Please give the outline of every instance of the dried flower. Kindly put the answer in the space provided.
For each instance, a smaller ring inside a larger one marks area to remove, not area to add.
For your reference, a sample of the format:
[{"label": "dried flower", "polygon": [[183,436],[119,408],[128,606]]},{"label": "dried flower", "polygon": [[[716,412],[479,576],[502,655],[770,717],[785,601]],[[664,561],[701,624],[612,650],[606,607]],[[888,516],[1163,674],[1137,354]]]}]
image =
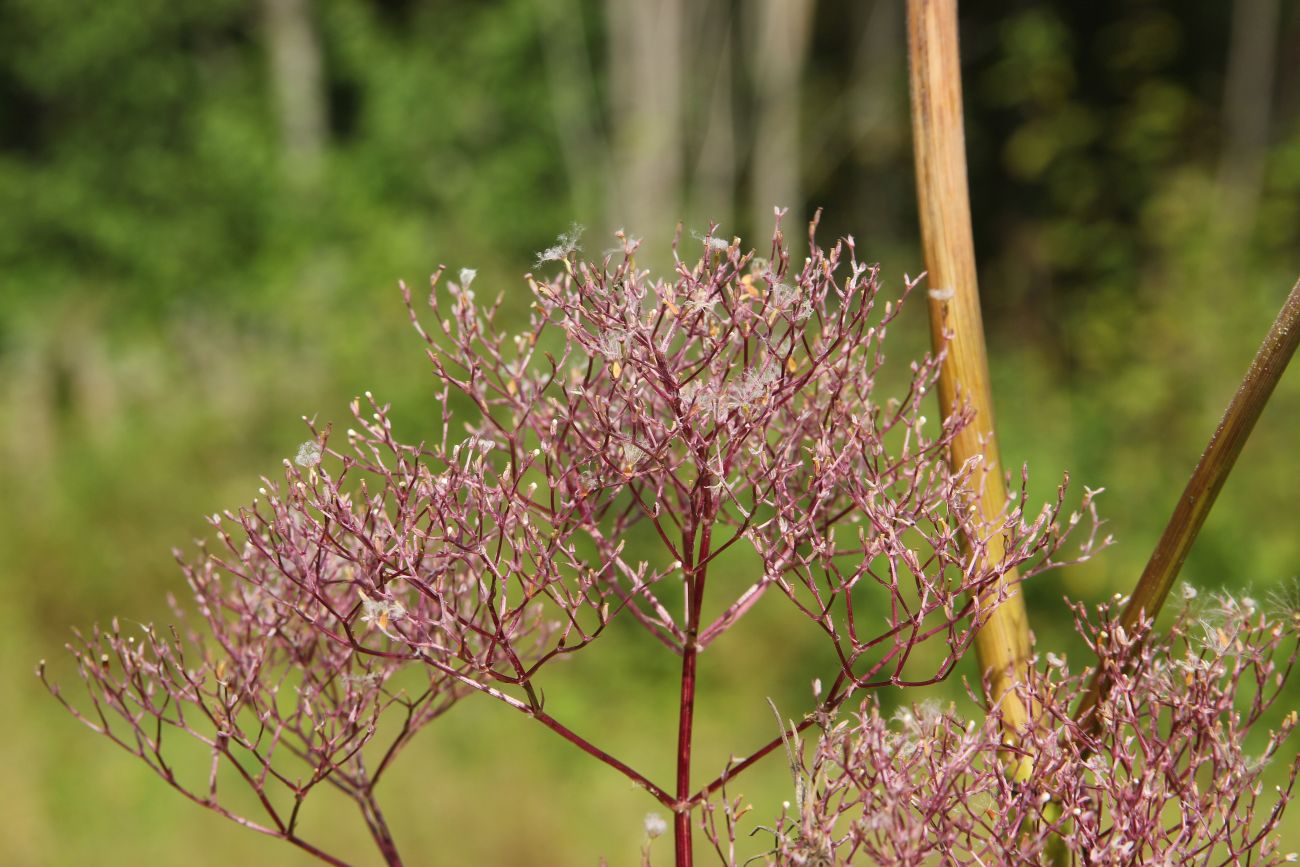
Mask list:
[{"label": "dried flower", "polygon": [[538,266],[550,261],[560,261],[581,250],[579,242],[584,231],[582,226],[575,223],[571,225],[570,230],[558,236],[556,244],[538,253],[537,262]]},{"label": "dried flower", "polygon": [[[341,445],[313,425],[292,466],[248,508],[212,519],[217,540],[184,565],[198,625],[182,632],[95,630],[73,646],[92,706],[68,709],[207,808],[329,860],[298,833],[297,806],[324,781],[355,800],[386,863],[401,863],[373,789],[411,735],[469,694],[489,697],[543,724],[623,775],[676,814],[693,811],[720,852],[745,810],[723,788],[757,760],[791,742],[789,733],[727,766],[714,781],[692,792],[681,782],[670,791],[577,733],[546,710],[537,678],[544,666],[592,646],[616,617],[632,621],[683,662],[680,735],[690,745],[697,654],[741,622],[763,596],[777,592],[824,635],[836,662],[797,731],[823,721],[864,688],[932,683],[949,674],[1001,597],[1002,576],[1016,568],[1025,578],[1060,564],[1063,494],[1036,514],[1024,511],[1025,497],[992,523],[971,507],[984,470],[972,464],[952,471],[943,456],[969,414],[955,411],[941,426],[927,425],[921,409],[940,367],[933,355],[918,360],[895,400],[877,394],[884,335],[903,302],[878,305],[879,269],[859,262],[848,238],[792,267],[777,232],[770,263],[713,240],[695,263],[680,262],[670,280],[656,280],[634,266],[635,240],[599,263],[579,262],[577,226],[538,258],[566,264],[552,280],[527,279],[535,299],[525,331],[507,333],[470,289],[471,269],[441,293],[439,270],[423,314],[403,286],[413,325],[426,345],[443,409],[442,428],[421,445],[398,441],[386,407],[368,392],[352,404],[353,425]],[[994,747],[935,706],[899,718],[900,730],[871,721],[873,755],[920,769],[948,761],[947,779]],[[196,782],[174,778],[167,755],[177,734],[202,744],[211,756],[210,780]],[[710,581],[711,565],[732,546],[749,547],[761,565],[747,580]],[[801,843],[822,854],[837,851],[839,837],[817,823],[815,798],[800,800]],[[892,834],[901,846],[921,846],[924,832],[904,816],[872,813],[864,832]],[[217,790],[223,766],[254,791],[250,802]],[[456,422],[468,438],[452,441],[453,394],[474,411]],[[418,671],[416,693],[389,687],[402,670]],[[641,527],[659,547],[633,552],[626,543]],[[1013,797],[981,776],[969,793]],[[679,752],[678,780],[690,781],[689,748]],[[652,813],[646,835],[664,834],[668,824]],[[246,803],[260,804],[265,815],[239,812]],[[995,536],[1005,557],[987,556]]]},{"label": "dried flower", "polygon": [[[1254,617],[1245,601],[1219,596],[1225,627],[1236,637],[1231,653],[1203,646],[1193,610],[1184,608],[1167,634],[1154,634],[1148,621],[1133,642],[1102,641],[1102,632],[1117,632],[1117,608],[1103,605],[1095,622],[1081,606],[1075,606],[1077,626],[1084,638],[1101,650],[1101,669],[1117,673],[1114,687],[1095,710],[1102,722],[1097,732],[1071,720],[1070,706],[1092,679],[1090,669],[1071,674],[1059,658],[1021,684],[1022,698],[1040,707],[1039,723],[1021,732],[1014,746],[1005,742],[996,707],[979,723],[936,708],[903,710],[887,723],[870,698],[851,719],[825,728],[808,763],[798,765],[798,790],[810,792],[798,814],[782,816],[774,860],[781,865],[819,857],[826,863],[921,863],[938,856],[958,863],[1039,864],[1049,844],[1063,845],[1079,864],[1282,863],[1290,857],[1279,852],[1277,833],[1300,767],[1300,759],[1291,749],[1284,784],[1268,804],[1259,781],[1265,766],[1279,756],[1297,724],[1294,710],[1264,736],[1262,753],[1248,754],[1244,743],[1279,696],[1282,682],[1297,660],[1297,626]],[[1177,671],[1195,672],[1195,677],[1170,676]]]},{"label": "dried flower", "polygon": [[321,461],[322,455],[320,446],[314,441],[302,442],[298,449],[294,461],[299,466],[306,468],[316,467]]},{"label": "dried flower", "polygon": [[646,835],[651,839],[657,838],[665,833],[668,828],[668,823],[660,814],[652,812],[646,815],[644,821],[644,827]]}]

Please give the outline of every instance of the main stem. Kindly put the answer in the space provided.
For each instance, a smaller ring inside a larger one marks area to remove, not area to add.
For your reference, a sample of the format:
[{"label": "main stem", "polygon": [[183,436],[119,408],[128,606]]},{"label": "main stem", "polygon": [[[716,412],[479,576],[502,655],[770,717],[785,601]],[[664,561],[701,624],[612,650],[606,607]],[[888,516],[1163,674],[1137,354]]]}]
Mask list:
[{"label": "main stem", "polygon": [[690,793],[690,772],[696,673],[697,650],[692,637],[690,642],[683,651],[679,719],[677,763],[676,807],[674,815],[674,836],[677,867],[690,867],[693,861]]},{"label": "main stem", "polygon": [[375,797],[372,789],[366,789],[359,799],[364,817],[373,839],[384,859],[385,864],[391,867],[404,867],[397,847],[383,813]]},{"label": "main stem", "polygon": [[[936,352],[945,351],[938,384],[941,414],[946,418],[967,403],[974,416],[953,440],[949,457],[954,469],[973,457],[982,456],[983,482],[978,491],[978,511],[988,526],[1002,519],[1008,499],[994,426],[990,381],[978,292],[965,159],[956,0],[908,0],[908,19],[912,120],[918,203],[925,261],[929,278],[929,301],[932,344]],[[980,664],[990,684],[990,701],[1000,701],[1004,725],[1013,732],[1028,723],[1030,713],[1012,687],[1030,656],[1028,619],[1015,570],[1009,570],[985,598],[1004,598],[977,634],[975,645]],[[996,565],[1005,558],[1004,539],[998,535],[987,539],[985,565]]]},{"label": "main stem", "polygon": [[[675,864],[679,867],[691,867],[693,862],[691,764],[694,711],[697,678],[698,642],[702,603],[711,545],[712,513],[706,480],[702,478],[691,506],[695,516],[684,532],[682,549],[686,560],[683,565],[687,583],[686,639],[683,651],[679,714],[676,783],[677,802],[674,815]],[[695,553],[697,527],[699,531],[698,558]]]}]

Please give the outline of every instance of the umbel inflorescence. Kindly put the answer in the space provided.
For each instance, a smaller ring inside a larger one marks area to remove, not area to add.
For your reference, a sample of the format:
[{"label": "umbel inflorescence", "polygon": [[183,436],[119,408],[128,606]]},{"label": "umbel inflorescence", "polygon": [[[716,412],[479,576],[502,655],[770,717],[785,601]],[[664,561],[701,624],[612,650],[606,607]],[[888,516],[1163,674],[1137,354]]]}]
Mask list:
[{"label": "umbel inflorescence", "polygon": [[[1071,669],[1068,660],[1048,651],[1017,687],[1024,701],[1037,707],[1036,721],[1008,743],[1000,709],[973,695],[986,712],[974,720],[930,701],[885,718],[873,699],[845,719],[825,721],[811,754],[791,751],[797,798],[775,826],[779,864],[934,864],[1225,865],[1295,863],[1297,854],[1280,852],[1276,836],[1300,766],[1295,754],[1270,785],[1264,771],[1297,727],[1296,711],[1280,715],[1276,728],[1260,731],[1296,661],[1300,614],[1293,601],[1278,597],[1265,604],[1220,594],[1204,600],[1185,586],[1183,604],[1167,631],[1155,634],[1148,619],[1131,633],[1119,625],[1119,605],[1101,605],[1094,615],[1074,605],[1076,628],[1100,663]],[[1098,666],[1112,681],[1093,718],[1077,721],[1070,714]]]},{"label": "umbel inflorescence", "polygon": [[[1014,569],[1026,578],[1055,565],[1067,533],[1091,515],[1079,555],[1090,553],[1097,526],[1089,493],[1080,512],[1063,515],[1064,494],[1035,513],[1024,512],[1024,497],[992,524],[972,506],[986,470],[976,461],[950,469],[945,449],[968,417],[956,408],[941,424],[922,415],[940,360],[920,358],[893,397],[877,393],[886,333],[916,281],[907,281],[899,300],[880,302],[879,269],[859,261],[851,237],[823,251],[810,230],[810,256],[794,267],[779,228],[764,259],[710,233],[693,262],[678,257],[673,275],[658,280],[636,267],[634,239],[593,263],[580,258],[575,234],[545,252],[527,282],[532,304],[526,329],[511,335],[497,321],[501,302],[479,303],[473,270],[434,275],[426,311],[402,288],[438,384],[442,423],[417,445],[396,440],[386,406],[367,393],[344,436],[310,425],[311,437],[250,507],[211,517],[215,540],[182,566],[194,600],[177,627],[97,628],[73,645],[90,706],[61,700],[84,722],[143,760],[169,784],[199,804],[335,864],[345,863],[300,836],[302,806],[325,786],[352,797],[385,863],[403,863],[376,788],[413,735],[465,697],[490,697],[539,722],[646,790],[670,820],[647,819],[647,831],[672,832],[678,864],[690,864],[696,826],[725,863],[734,859],[737,809],[724,790],[750,765],[785,746],[799,772],[799,806],[778,825],[771,858],[781,863],[832,863],[857,852],[913,864],[899,842],[883,856],[870,844],[872,828],[901,827],[948,852],[979,847],[950,791],[901,794],[899,773],[872,751],[887,734],[867,703],[854,723],[836,722],[836,711],[867,689],[930,683],[947,676],[1007,590],[1001,579]],[[812,620],[836,654],[814,705],[765,745],[736,744],[746,758],[718,768],[694,767],[691,758],[698,659],[771,593],[788,599],[790,615]],[[1012,763],[993,723],[970,734],[943,715],[926,714],[928,758],[950,764],[987,759],[972,781],[1001,813],[994,836],[1031,842],[1069,822],[1079,845],[1103,852],[1119,814],[1089,786],[1063,710],[1077,683],[1049,668],[1028,678],[1046,732],[1022,739]],[[677,731],[645,734],[676,742],[676,778],[654,781],[550,713],[535,682],[544,666],[592,646],[615,618],[631,620],[682,661]],[[210,755],[210,772],[192,780],[177,770],[169,751],[177,738],[195,741]],[[715,564],[732,546],[747,546],[761,566],[719,584]],[[1089,813],[1052,820],[1040,809],[1001,810],[1029,792]],[[1088,742],[1093,760],[1112,761],[1130,742],[1119,736]],[[1112,664],[1125,671],[1142,664],[1139,637],[1127,636]],[[818,725],[824,734],[811,759],[793,751],[798,734]],[[225,790],[231,776],[254,794],[252,811]],[[1176,672],[1166,672],[1167,690],[1131,694],[1154,700],[1183,689]],[[627,543],[636,532],[653,538],[653,550]],[[1038,788],[1024,788],[1023,768],[1033,768]],[[1221,702],[1192,723],[1204,728]],[[1002,557],[987,556],[996,535]]]}]

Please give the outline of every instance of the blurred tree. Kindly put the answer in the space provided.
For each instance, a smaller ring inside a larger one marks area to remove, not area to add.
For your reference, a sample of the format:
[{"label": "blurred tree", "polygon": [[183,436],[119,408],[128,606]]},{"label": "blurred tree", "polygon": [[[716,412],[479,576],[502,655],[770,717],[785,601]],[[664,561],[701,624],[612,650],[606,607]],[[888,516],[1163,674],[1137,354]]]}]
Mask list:
[{"label": "blurred tree", "polygon": [[753,6],[753,36],[747,58],[751,71],[754,104],[753,157],[750,173],[750,232],[759,232],[772,220],[772,207],[790,208],[792,228],[805,220],[805,206],[802,191],[803,162],[800,144],[803,133],[801,113],[802,78],[808,51],[814,4],[811,0],[763,0]]},{"label": "blurred tree", "polygon": [[311,0],[262,0],[272,82],[276,94],[282,141],[289,170],[310,179],[318,172],[327,144],[328,110],[319,37],[313,19]]},{"label": "blurred tree", "polygon": [[683,178],[683,45],[685,8],[683,0],[609,0],[606,7],[608,82],[610,99],[614,173],[608,192],[610,198],[608,213],[613,226],[626,226],[629,232],[644,239],[646,252],[657,260],[665,255],[674,218],[681,212]]},{"label": "blurred tree", "polygon": [[1223,101],[1223,121],[1225,139],[1220,158],[1218,175],[1222,200],[1221,212],[1230,224],[1224,246],[1229,255],[1251,232],[1256,220],[1268,143],[1273,102],[1279,0],[1234,0]]},{"label": "blurred tree", "polygon": [[738,93],[735,55],[736,51],[735,15],[728,0],[704,0],[689,5],[692,22],[687,32],[689,42],[687,104],[687,142],[695,157],[689,180],[689,199],[683,213],[688,225],[706,226],[709,220],[722,224],[725,232],[733,228],[741,147],[736,131]]}]

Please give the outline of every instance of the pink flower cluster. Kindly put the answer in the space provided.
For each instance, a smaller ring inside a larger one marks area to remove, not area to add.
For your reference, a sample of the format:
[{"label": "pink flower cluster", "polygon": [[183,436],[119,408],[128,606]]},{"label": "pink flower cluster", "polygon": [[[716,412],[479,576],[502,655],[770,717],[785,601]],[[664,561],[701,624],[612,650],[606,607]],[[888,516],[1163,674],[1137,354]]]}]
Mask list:
[{"label": "pink flower cluster", "polygon": [[794,752],[798,799],[779,823],[775,860],[782,864],[968,864],[1191,865],[1274,864],[1297,861],[1296,854],[1279,853],[1276,835],[1300,766],[1293,749],[1268,793],[1262,777],[1298,724],[1296,711],[1272,713],[1274,729],[1260,731],[1297,659],[1300,611],[1288,602],[1266,611],[1252,600],[1221,595],[1201,605],[1189,598],[1168,631],[1123,631],[1113,606],[1101,606],[1095,621],[1083,606],[1075,606],[1076,625],[1111,684],[1091,720],[1075,721],[1070,709],[1087,689],[1096,665],[1072,670],[1067,661],[1049,653],[1020,686],[1022,697],[1039,707],[1037,722],[1009,743],[996,706],[979,721],[966,721],[952,709],[925,704],[884,719],[875,701],[864,702],[856,715],[837,721],[827,718],[810,758]]},{"label": "pink flower cluster", "polygon": [[[554,277],[526,277],[533,303],[526,326],[512,334],[499,323],[500,301],[479,303],[468,268],[453,282],[436,273],[425,312],[402,287],[438,384],[442,421],[415,445],[396,439],[386,406],[369,395],[353,403],[354,427],[341,436],[311,425],[311,439],[250,507],[212,517],[217,540],[184,569],[194,601],[185,628],[97,629],[73,647],[92,703],[68,708],[201,805],[339,864],[299,835],[300,808],[323,783],[353,797],[385,863],[402,863],[376,795],[376,785],[413,734],[467,695],[487,695],[538,721],[647,790],[671,816],[678,863],[690,863],[691,828],[714,815],[710,798],[751,764],[781,746],[780,736],[698,784],[691,757],[698,661],[768,593],[780,594],[831,641],[839,662],[801,731],[864,688],[929,683],[947,676],[999,599],[1001,578],[1015,568],[1025,577],[1050,567],[1081,514],[1062,517],[1064,494],[1034,515],[1015,507],[990,526],[972,505],[986,470],[975,461],[951,471],[945,450],[966,415],[928,422],[921,409],[939,368],[933,356],[912,363],[896,399],[880,395],[884,339],[904,300],[881,304],[878,268],[859,261],[851,237],[823,251],[810,231],[811,256],[793,267],[779,229],[766,259],[710,234],[695,261],[678,260],[670,278],[654,279],[636,267],[634,240],[595,264],[577,258],[575,237],[550,256]],[[616,617],[634,620],[682,662],[675,780],[655,782],[549,713],[534,679],[546,664],[590,646]],[[211,774],[188,780],[168,757],[176,741],[188,739],[209,755]],[[750,548],[761,568],[711,581],[711,568],[733,545]],[[259,812],[238,813],[218,784],[223,767],[256,793]],[[1006,556],[990,562],[988,539],[1002,536]],[[866,749],[869,714],[857,731],[853,756]]]}]

